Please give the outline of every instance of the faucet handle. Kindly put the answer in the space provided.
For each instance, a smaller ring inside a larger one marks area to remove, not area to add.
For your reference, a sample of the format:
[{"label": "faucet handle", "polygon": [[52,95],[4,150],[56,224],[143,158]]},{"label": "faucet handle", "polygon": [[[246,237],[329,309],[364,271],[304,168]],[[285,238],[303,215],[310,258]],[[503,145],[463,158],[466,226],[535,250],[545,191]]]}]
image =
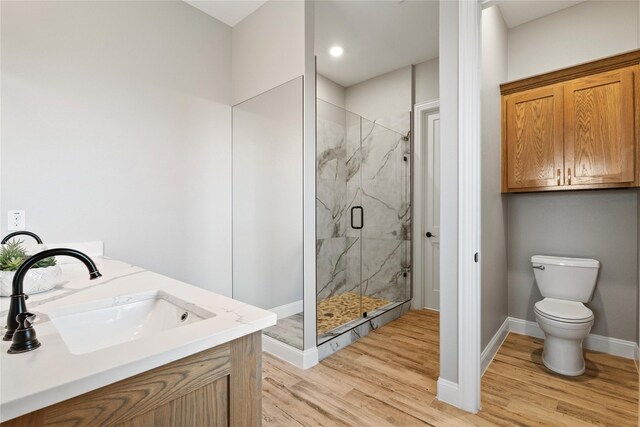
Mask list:
[{"label": "faucet handle", "polygon": [[7,352],[10,354],[24,353],[39,348],[41,344],[36,336],[36,332],[32,325],[35,320],[36,316],[34,313],[24,312],[16,315],[16,320],[19,324],[18,328],[15,331],[12,338],[12,344]]},{"label": "faucet handle", "polygon": [[36,316],[34,313],[26,312],[22,313],[21,313],[16,316],[16,321],[20,324],[19,329],[30,329],[34,322],[35,322]]}]

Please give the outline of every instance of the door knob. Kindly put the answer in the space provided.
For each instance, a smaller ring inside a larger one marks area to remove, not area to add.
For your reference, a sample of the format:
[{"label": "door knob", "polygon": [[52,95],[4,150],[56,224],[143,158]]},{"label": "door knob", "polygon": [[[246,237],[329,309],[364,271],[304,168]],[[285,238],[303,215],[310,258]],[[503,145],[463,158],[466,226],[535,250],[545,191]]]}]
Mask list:
[{"label": "door knob", "polygon": [[430,232],[427,232],[426,235],[427,238],[436,237],[435,235]]}]

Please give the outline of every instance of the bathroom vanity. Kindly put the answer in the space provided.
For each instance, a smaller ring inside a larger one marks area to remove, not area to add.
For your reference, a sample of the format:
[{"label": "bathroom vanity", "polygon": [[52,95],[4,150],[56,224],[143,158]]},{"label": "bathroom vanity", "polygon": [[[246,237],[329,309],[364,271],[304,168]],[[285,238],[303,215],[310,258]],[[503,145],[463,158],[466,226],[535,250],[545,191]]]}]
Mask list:
[{"label": "bathroom vanity", "polygon": [[[2,426],[25,425],[224,425],[255,426],[261,424],[261,329],[276,324],[275,314],[116,260],[96,258],[97,264],[104,277],[90,282],[83,265],[76,263],[62,264],[65,282],[52,291],[31,296],[27,302],[29,310],[38,316],[34,325],[42,346],[35,350],[20,354],[7,354],[10,343],[3,340],[0,357],[0,419]],[[0,305],[2,327],[6,321],[8,298],[1,298]]]}]

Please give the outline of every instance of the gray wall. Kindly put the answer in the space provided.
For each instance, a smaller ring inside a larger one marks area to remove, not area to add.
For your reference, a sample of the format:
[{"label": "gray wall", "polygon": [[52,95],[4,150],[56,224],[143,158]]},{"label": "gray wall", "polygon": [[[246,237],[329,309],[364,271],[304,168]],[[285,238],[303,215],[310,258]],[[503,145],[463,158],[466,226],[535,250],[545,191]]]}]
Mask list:
[{"label": "gray wall", "polygon": [[277,1],[268,1],[233,27],[232,32],[232,99],[234,105],[291,80],[305,73],[305,2]]},{"label": "gray wall", "polygon": [[342,108],[345,108],[345,88],[329,79],[319,74],[316,75],[317,89],[317,98],[325,101]]},{"label": "gray wall", "polygon": [[[368,120],[373,121],[397,132],[404,134],[408,133],[408,116],[412,109],[412,66],[406,66],[399,69],[370,79],[346,88],[345,93],[345,110],[358,114]],[[397,117],[405,118],[396,124]]]},{"label": "gray wall", "polygon": [[414,89],[415,103],[418,103],[433,100],[439,98],[439,58],[435,58],[430,60],[414,65]]},{"label": "gray wall", "polygon": [[507,28],[498,7],[494,6],[482,12],[481,117],[482,195],[481,232],[481,348],[484,349],[498,330],[508,315],[508,300],[506,235],[507,217],[506,211],[507,199],[501,193],[501,130],[499,124],[501,120],[501,100],[499,84],[506,80],[507,68]]},{"label": "gray wall", "polygon": [[542,299],[535,283],[530,260],[531,256],[538,254],[592,258],[601,261],[601,268],[593,301],[587,305],[594,311],[595,321],[592,333],[632,341],[636,340],[637,270],[637,190],[608,190],[600,191],[531,194],[527,195],[511,195],[508,203],[509,299],[509,314],[513,317],[534,321],[533,304]]},{"label": "gray wall", "polygon": [[[635,190],[619,191],[606,190],[590,192],[566,192],[555,194],[525,194],[508,196],[508,239],[509,315],[534,321],[533,304],[540,299],[530,265],[530,256],[536,253],[573,256],[592,257],[601,261],[602,268],[593,302],[589,306],[596,312],[593,333],[633,341],[637,339],[638,264],[637,253],[637,195]],[[638,48],[638,2],[613,1],[601,2],[587,2],[508,30],[508,74],[510,80],[533,75]]]},{"label": "gray wall", "polygon": [[0,233],[6,233],[6,209],[26,209],[28,227],[50,242],[104,240],[106,254],[223,294],[231,294],[231,28],[183,2],[1,2],[2,99]]},{"label": "gray wall", "polygon": [[639,1],[587,1],[577,5],[519,26],[509,30],[508,50],[509,54],[508,67],[509,80],[514,80],[593,60],[638,48],[638,15]]}]

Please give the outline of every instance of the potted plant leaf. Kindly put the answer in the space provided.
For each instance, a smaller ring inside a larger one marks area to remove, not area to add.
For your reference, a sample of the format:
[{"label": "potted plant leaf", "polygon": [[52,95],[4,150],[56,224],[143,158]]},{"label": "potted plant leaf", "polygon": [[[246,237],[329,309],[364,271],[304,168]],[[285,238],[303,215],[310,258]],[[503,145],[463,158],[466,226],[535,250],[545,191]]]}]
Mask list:
[{"label": "potted plant leaf", "polygon": [[[28,271],[24,281],[24,293],[28,295],[47,291],[53,288],[60,283],[61,274],[61,270],[53,256],[40,261]],[[15,272],[26,259],[30,256],[24,247],[22,241],[12,241],[0,247],[0,296],[10,296],[12,292],[12,283]]]}]

